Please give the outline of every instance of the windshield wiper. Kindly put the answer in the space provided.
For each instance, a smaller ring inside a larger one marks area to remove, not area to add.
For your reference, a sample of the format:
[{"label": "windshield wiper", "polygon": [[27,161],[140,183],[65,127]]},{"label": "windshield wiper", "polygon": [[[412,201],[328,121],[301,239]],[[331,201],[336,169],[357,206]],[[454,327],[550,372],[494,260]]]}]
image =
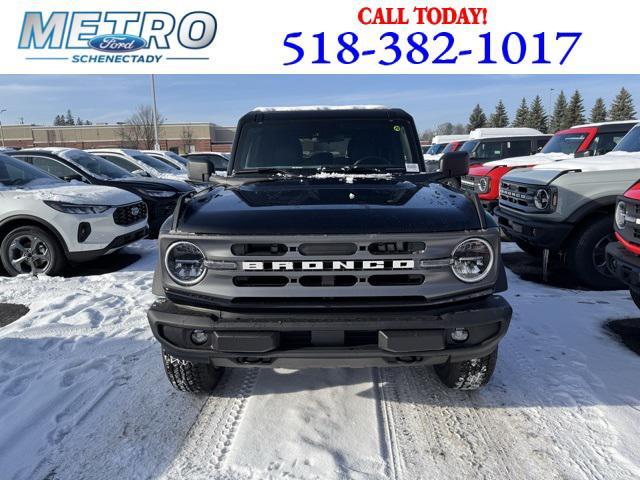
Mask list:
[{"label": "windshield wiper", "polygon": [[254,168],[238,170],[234,172],[236,175],[243,174],[279,174],[288,176],[292,175],[292,172],[288,170],[280,168],[266,167],[262,167],[260,168]]}]

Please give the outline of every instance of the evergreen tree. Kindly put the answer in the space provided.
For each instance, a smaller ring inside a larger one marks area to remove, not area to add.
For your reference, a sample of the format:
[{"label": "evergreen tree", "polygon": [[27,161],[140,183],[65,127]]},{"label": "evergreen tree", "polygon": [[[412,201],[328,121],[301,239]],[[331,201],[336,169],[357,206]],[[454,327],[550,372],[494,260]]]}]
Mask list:
[{"label": "evergreen tree", "polygon": [[530,108],[526,126],[536,129],[543,133],[547,133],[548,129],[548,118],[545,112],[542,100],[538,94],[533,101]]},{"label": "evergreen tree", "polygon": [[70,110],[67,110],[67,113],[65,119],[65,125],[74,125],[75,123],[75,121],[72,114]]},{"label": "evergreen tree", "polygon": [[597,98],[591,111],[590,118],[590,123],[596,123],[605,122],[607,117],[607,112],[605,104],[603,98]]},{"label": "evergreen tree", "polygon": [[551,118],[549,132],[554,133],[559,130],[567,128],[565,119],[567,107],[566,95],[561,90],[555,102],[553,114]]},{"label": "evergreen tree", "polygon": [[565,128],[569,128],[573,126],[582,124],[586,122],[585,115],[584,117],[585,108],[584,108],[582,96],[577,89],[572,96],[566,111],[566,115],[565,120],[566,124]]},{"label": "evergreen tree", "polygon": [[527,123],[529,116],[529,109],[525,98],[523,97],[520,105],[516,112],[516,115],[512,124],[513,127],[525,127]]},{"label": "evergreen tree", "polygon": [[467,130],[470,131],[474,130],[478,128],[484,128],[487,124],[487,119],[485,114],[478,103],[474,108],[469,118],[469,122],[467,126]]},{"label": "evergreen tree", "polygon": [[63,121],[64,121],[61,115],[56,115],[55,119],[54,120],[54,126],[58,126],[63,125]]},{"label": "evergreen tree", "polygon": [[79,116],[78,116],[75,123],[77,124],[75,125],[79,125],[82,126],[84,123]]},{"label": "evergreen tree", "polygon": [[491,114],[489,120],[489,126],[495,128],[503,128],[509,126],[509,120],[508,115],[506,109],[502,100],[500,99],[495,109],[494,113]]},{"label": "evergreen tree", "polygon": [[623,87],[622,88],[612,103],[609,110],[610,119],[613,121],[618,121],[635,119],[636,112],[631,94]]}]

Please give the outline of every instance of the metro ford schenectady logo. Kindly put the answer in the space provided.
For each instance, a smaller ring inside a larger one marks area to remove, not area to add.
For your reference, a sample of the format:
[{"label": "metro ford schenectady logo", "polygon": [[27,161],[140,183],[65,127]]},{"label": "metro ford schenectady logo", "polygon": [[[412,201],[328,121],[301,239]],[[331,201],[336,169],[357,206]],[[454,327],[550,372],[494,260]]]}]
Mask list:
[{"label": "metro ford schenectady logo", "polygon": [[[217,33],[217,22],[215,16],[206,11],[193,11],[177,17],[168,12],[159,11],[143,12],[127,11],[99,12],[95,11],[69,12],[57,11],[44,16],[42,12],[30,11],[25,13],[18,45],[18,50],[44,51],[42,55],[36,57],[29,55],[28,60],[66,60],[75,63],[156,63],[166,60],[205,60],[210,57],[194,56],[194,51],[201,51],[211,45]],[[172,49],[178,50],[181,54],[165,57],[164,53]],[[83,51],[94,50],[92,54]]]},{"label": "metro ford schenectady logo", "polygon": [[139,50],[146,46],[146,41],[140,37],[132,35],[100,35],[93,38],[88,42],[90,47],[96,50],[104,52],[131,52]]}]

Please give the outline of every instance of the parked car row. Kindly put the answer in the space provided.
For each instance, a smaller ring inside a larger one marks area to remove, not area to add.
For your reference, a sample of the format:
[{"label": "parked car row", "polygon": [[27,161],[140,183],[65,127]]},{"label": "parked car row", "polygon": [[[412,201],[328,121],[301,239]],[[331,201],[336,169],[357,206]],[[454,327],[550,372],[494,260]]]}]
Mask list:
[{"label": "parked car row", "polygon": [[187,182],[187,160],[171,152],[161,151],[141,151],[129,149],[105,149],[85,150],[52,147],[15,150],[6,149],[0,155],[0,258],[5,271],[11,275],[26,273],[54,275],[59,272],[67,262],[89,261],[147,236],[156,237],[161,226],[172,213],[180,196],[197,190],[198,186]]}]

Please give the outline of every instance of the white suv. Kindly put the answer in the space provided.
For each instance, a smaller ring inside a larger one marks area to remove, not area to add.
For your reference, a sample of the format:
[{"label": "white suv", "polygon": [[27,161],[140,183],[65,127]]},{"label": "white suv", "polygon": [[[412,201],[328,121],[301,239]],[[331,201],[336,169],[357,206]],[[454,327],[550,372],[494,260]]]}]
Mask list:
[{"label": "white suv", "polygon": [[187,181],[187,173],[160,160],[138,150],[130,149],[92,149],[87,152],[97,155],[136,175],[150,177]]},{"label": "white suv", "polygon": [[128,244],[145,237],[148,233],[146,204],[137,195],[112,187],[87,185],[79,182],[70,184],[48,174],[22,161],[0,154],[0,258],[5,271],[13,276],[25,273],[54,275],[60,271],[67,261],[88,261],[112,252]]}]

